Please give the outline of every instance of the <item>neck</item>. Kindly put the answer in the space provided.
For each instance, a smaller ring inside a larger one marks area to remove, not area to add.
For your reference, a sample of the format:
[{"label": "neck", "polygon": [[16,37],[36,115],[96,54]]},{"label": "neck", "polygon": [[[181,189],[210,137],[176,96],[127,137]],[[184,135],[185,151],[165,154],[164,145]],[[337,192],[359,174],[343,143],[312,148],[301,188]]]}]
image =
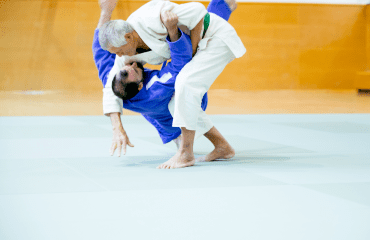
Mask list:
[{"label": "neck", "polygon": [[137,48],[145,49],[146,50],[150,50],[150,49],[140,37],[135,30],[134,33],[135,41],[138,43]]}]

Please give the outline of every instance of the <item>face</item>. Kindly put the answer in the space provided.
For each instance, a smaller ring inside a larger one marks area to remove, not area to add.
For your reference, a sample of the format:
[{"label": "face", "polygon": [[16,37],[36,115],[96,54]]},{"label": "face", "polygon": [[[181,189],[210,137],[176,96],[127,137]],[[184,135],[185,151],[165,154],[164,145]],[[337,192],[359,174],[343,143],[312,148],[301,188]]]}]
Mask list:
[{"label": "face", "polygon": [[143,85],[143,72],[141,68],[139,67],[138,66],[136,62],[132,62],[134,63],[130,63],[122,67],[118,73],[116,74],[116,78],[119,79],[122,71],[126,71],[128,73],[127,82],[136,82],[140,85],[140,89],[139,89],[140,91]]},{"label": "face", "polygon": [[126,44],[120,47],[116,47],[112,46],[108,48],[108,50],[109,52],[117,55],[120,57],[124,56],[122,55],[132,56],[136,54],[137,45],[132,36],[129,33],[125,35],[125,38],[127,42]]}]

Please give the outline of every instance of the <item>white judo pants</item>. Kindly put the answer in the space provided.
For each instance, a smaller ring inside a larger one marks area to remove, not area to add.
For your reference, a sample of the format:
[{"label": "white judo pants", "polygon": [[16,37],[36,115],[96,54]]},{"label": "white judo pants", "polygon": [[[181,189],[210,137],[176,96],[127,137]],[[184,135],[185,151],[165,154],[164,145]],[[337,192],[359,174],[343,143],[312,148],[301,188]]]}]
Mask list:
[{"label": "white judo pants", "polygon": [[201,102],[203,97],[215,80],[221,73],[228,63],[232,61],[235,57],[227,45],[220,39],[216,37],[205,39],[201,39],[197,52],[191,61],[187,64],[186,64],[177,77],[175,85],[175,94],[170,103],[169,104],[169,109],[173,117],[173,127],[184,127],[189,130],[196,130],[196,138],[208,132],[213,126],[213,125],[207,114],[201,109]]},{"label": "white judo pants", "polygon": [[[213,124],[206,113],[201,109],[200,108],[201,111],[199,113],[196,128],[195,136],[194,140],[198,139],[201,136],[208,132],[213,126]],[[175,97],[176,93],[175,93],[168,105],[171,115],[174,116],[175,101]]]}]

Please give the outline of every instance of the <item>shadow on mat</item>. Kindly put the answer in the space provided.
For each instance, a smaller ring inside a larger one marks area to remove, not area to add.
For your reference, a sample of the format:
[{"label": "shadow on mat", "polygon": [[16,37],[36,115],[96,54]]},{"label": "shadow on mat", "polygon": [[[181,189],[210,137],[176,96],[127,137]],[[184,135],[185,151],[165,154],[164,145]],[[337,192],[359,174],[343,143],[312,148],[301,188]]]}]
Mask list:
[{"label": "shadow on mat", "polygon": [[[321,168],[322,166],[318,164],[307,163],[301,162],[296,162],[297,158],[293,157],[285,156],[276,156],[256,155],[252,156],[245,153],[237,153],[233,158],[229,159],[219,159],[214,161],[208,162],[196,162],[193,167],[221,166],[235,166],[253,168],[258,167],[269,168],[282,167],[286,169],[309,168]],[[120,167],[156,167],[161,164],[167,161],[171,157],[165,156],[130,156],[121,161]],[[201,156],[195,155],[196,159]]]}]

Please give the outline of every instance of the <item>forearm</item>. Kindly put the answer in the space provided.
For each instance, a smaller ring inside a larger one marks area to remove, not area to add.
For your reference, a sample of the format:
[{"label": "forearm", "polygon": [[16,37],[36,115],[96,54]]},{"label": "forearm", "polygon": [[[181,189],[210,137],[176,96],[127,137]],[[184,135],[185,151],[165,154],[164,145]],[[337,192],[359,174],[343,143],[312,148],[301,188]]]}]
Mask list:
[{"label": "forearm", "polygon": [[120,116],[121,114],[118,112],[114,112],[109,114],[111,120],[113,131],[118,130],[123,130],[123,128]]},{"label": "forearm", "polygon": [[169,29],[168,31],[169,37],[171,41],[172,42],[176,42],[180,37],[181,36],[179,31],[178,30],[177,25],[176,28],[172,29]]},{"label": "forearm", "polygon": [[98,23],[97,28],[99,28],[105,23],[109,21],[110,21],[112,13],[112,11],[108,10],[104,10],[106,11],[101,11],[101,13],[100,18]]},{"label": "forearm", "polygon": [[126,150],[126,145],[131,146],[129,147],[134,147],[134,146],[130,141],[122,125],[119,112],[112,112],[114,113],[110,113],[110,116],[113,128],[113,137],[112,144],[110,150],[110,154],[113,156],[116,149],[118,150],[118,156],[122,155],[121,154],[121,150],[123,147],[123,153],[125,156]]},{"label": "forearm", "polygon": [[179,32],[179,38],[176,42],[170,41],[167,37],[167,41],[169,45],[171,53],[171,57],[172,61],[166,66],[173,69],[170,71],[176,72],[180,72],[183,67],[192,59],[192,49],[191,40],[189,36],[185,34],[180,30],[178,30]]},{"label": "forearm", "polygon": [[192,29],[190,33],[191,35],[191,42],[192,44],[193,56],[196,52],[196,50],[201,39],[201,34],[203,22],[203,19],[201,19],[197,25]]},{"label": "forearm", "polygon": [[105,23],[109,21],[110,21],[112,13],[117,3],[117,0],[98,0],[101,11],[101,13],[97,28],[99,28]]}]

